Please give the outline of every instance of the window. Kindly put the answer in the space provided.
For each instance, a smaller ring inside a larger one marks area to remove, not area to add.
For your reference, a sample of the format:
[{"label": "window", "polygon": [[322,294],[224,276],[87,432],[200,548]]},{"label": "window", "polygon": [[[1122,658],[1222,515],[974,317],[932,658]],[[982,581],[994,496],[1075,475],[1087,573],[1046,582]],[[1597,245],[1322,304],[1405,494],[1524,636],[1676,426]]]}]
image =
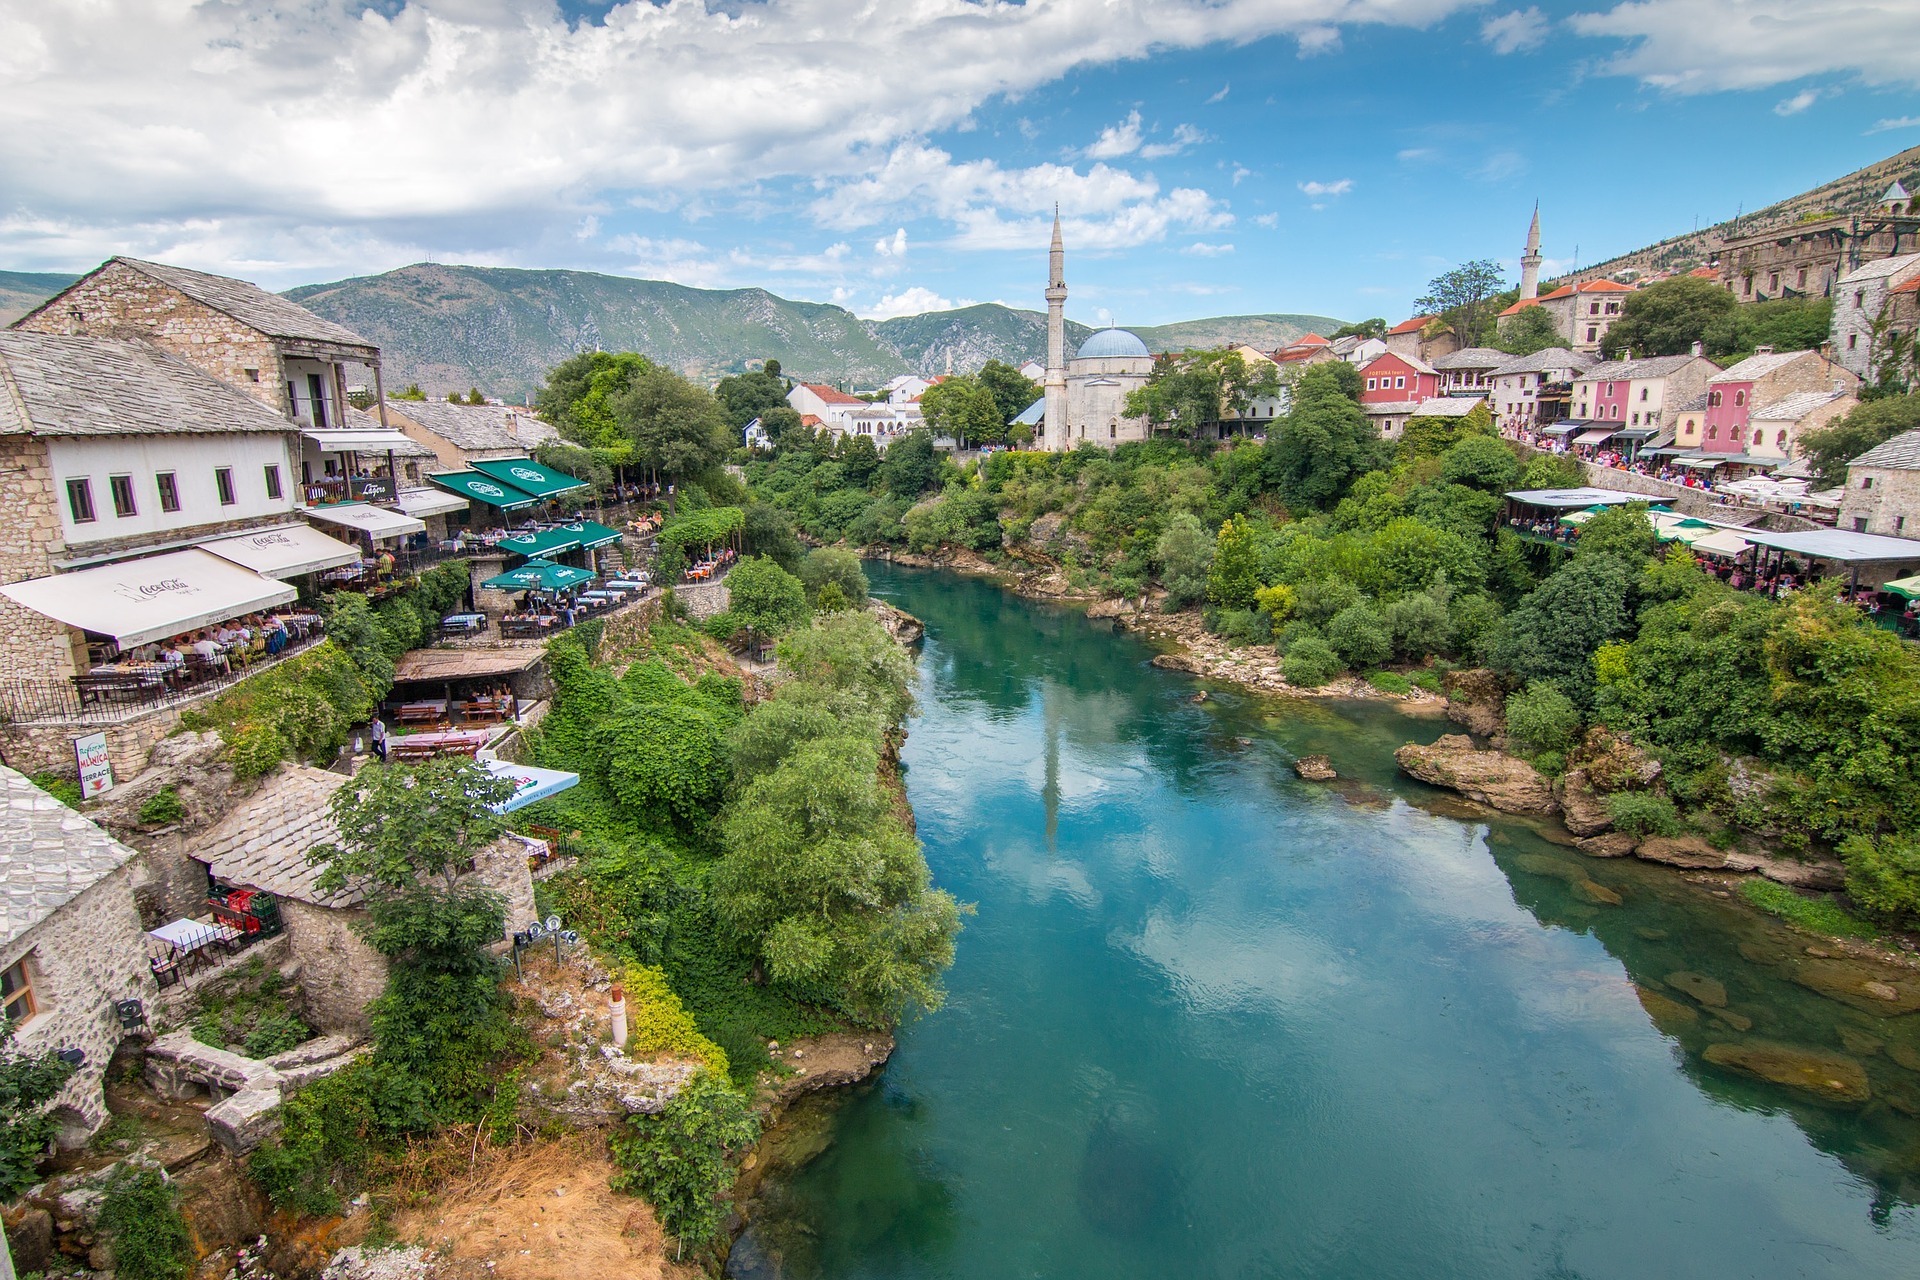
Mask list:
[{"label": "window", "polygon": [[162,511],[168,513],[178,512],[181,508],[175,472],[156,473],[156,482]]},{"label": "window", "polygon": [[1395,376],[1394,385],[1396,389],[1403,389],[1406,384],[1405,375]]},{"label": "window", "polygon": [[1776,439],[1776,446],[1784,450],[1786,447],[1788,439],[1788,432],[1784,429],[1777,432]]},{"label": "window", "polygon": [[137,512],[132,482],[130,475],[115,475],[109,477],[109,486],[116,517],[123,518],[134,516]]},{"label": "window", "polygon": [[1864,517],[1855,517],[1853,520],[1854,532],[1866,532],[1867,524],[1867,519]]},{"label": "window", "polygon": [[1620,309],[1619,303],[1609,302],[1606,306],[1606,314],[1610,316],[1618,314]]},{"label": "window", "polygon": [[1779,289],[1780,277],[1778,272],[1770,273],[1769,280],[1769,292],[1777,292]]},{"label": "window", "polygon": [[1636,411],[1631,416],[1631,424],[1637,427],[1640,423],[1640,413]]},{"label": "window", "polygon": [[1708,435],[1708,439],[1718,440],[1718,425],[1709,428]]},{"label": "window", "polygon": [[1619,420],[1620,416],[1620,405],[1617,403],[1611,406],[1611,412],[1610,417],[1614,420]]},{"label": "window", "polygon": [[71,518],[75,524],[88,523],[97,519],[91,493],[90,482],[87,478],[74,478],[67,481],[67,491]]},{"label": "window", "polygon": [[1610,381],[1605,384],[1605,395],[1611,397],[1614,393],[1614,383]]},{"label": "window", "polygon": [[1640,390],[1640,399],[1643,403],[1649,399],[1649,388],[1643,386]]},{"label": "window", "polygon": [[1867,476],[1862,478],[1860,486],[1863,490],[1871,489],[1872,485],[1872,476]]},{"label": "window", "polygon": [[1371,377],[1367,379],[1366,388],[1369,392],[1377,389],[1377,379]]},{"label": "window", "polygon": [[1752,441],[1753,445],[1758,446],[1762,444],[1763,440],[1763,432],[1759,430],[1755,430]]},{"label": "window", "polygon": [[282,498],[282,488],[280,470],[277,465],[265,465],[264,470],[266,492],[269,499],[276,500]]},{"label": "window", "polygon": [[225,467],[215,469],[216,484],[220,505],[234,505],[236,501],[232,469]]},{"label": "window", "polygon": [[1864,290],[1857,290],[1854,295],[1854,307],[1859,308],[1864,308]]},{"label": "window", "polygon": [[317,374],[309,374],[307,380],[312,402],[312,422],[317,428],[324,429],[330,425],[327,419],[326,400],[324,393],[324,385],[322,377]]},{"label": "window", "polygon": [[32,1018],[37,1011],[26,957],[0,973],[0,1011],[16,1026]]},{"label": "window", "polygon": [[1587,341],[1592,342],[1597,340],[1597,328],[1591,325],[1587,327],[1586,334]]},{"label": "window", "polygon": [[1742,282],[1742,293],[1749,295],[1752,293],[1752,276],[1745,276]]},{"label": "window", "polygon": [[1742,390],[1735,393],[1734,403],[1736,407],[1744,406],[1746,402],[1746,392]]},{"label": "window", "polygon": [[1894,527],[1895,533],[1898,534],[1904,531],[1904,526],[1906,516],[1895,516]]},{"label": "window", "polygon": [[247,368],[242,371],[251,383],[258,383],[260,379],[260,372],[258,368]]},{"label": "window", "polygon": [[1803,289],[1807,286],[1808,270],[1806,267],[1800,267],[1797,273],[1797,284],[1799,288]]},{"label": "window", "polygon": [[1711,407],[1719,407],[1722,403],[1722,393],[1716,390],[1710,392],[1708,398],[1708,405]]},{"label": "window", "polygon": [[1847,349],[1851,351],[1857,348],[1858,333],[1850,333],[1847,338]]},{"label": "window", "polygon": [[1590,316],[1598,316],[1601,312],[1600,304],[1594,303],[1590,305]]}]

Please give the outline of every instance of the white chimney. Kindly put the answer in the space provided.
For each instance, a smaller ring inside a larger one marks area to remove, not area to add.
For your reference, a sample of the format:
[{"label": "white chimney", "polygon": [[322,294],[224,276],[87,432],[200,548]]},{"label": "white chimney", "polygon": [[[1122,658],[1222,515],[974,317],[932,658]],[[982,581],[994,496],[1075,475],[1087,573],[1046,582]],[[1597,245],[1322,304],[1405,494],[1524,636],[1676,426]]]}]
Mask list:
[{"label": "white chimney", "polygon": [[1755,348],[1754,355],[1769,355],[1774,354],[1774,348],[1770,345],[1760,345]]},{"label": "white chimney", "polygon": [[1701,340],[1696,340],[1691,344],[1690,353],[1693,357],[1702,357],[1704,354],[1704,344]]}]

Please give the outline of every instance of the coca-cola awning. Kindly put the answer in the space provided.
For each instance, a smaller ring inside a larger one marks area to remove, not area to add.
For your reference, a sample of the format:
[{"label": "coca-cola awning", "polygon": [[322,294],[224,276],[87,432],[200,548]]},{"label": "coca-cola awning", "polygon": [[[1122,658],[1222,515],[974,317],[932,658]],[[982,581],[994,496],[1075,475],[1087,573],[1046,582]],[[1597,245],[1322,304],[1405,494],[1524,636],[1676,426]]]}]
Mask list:
[{"label": "coca-cola awning", "polygon": [[111,636],[124,648],[159,640],[296,600],[298,593],[292,585],[258,574],[204,550],[192,549],[114,563],[0,586],[0,593],[39,614],[98,635]]},{"label": "coca-cola awning", "polygon": [[295,524],[260,530],[201,543],[201,548],[268,577],[295,576],[357,562],[362,557],[359,547],[331,537],[307,525]]}]

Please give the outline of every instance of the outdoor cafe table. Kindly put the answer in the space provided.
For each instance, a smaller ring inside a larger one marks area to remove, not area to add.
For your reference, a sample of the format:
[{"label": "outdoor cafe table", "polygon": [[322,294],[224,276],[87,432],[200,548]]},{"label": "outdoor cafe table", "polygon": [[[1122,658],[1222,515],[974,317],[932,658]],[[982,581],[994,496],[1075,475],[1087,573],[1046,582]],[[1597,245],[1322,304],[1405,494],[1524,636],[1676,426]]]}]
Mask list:
[{"label": "outdoor cafe table", "polygon": [[485,628],[487,620],[485,613],[455,613],[442,618],[441,625],[443,630],[479,631]]},{"label": "outdoor cafe table", "polygon": [[402,704],[396,711],[396,718],[403,724],[439,722],[445,718],[449,702],[445,699],[425,699]]},{"label": "outdoor cafe table", "polygon": [[484,731],[442,731],[411,734],[389,739],[389,752],[403,758],[417,759],[444,754],[472,755],[486,744],[488,734]]},{"label": "outdoor cafe table", "polygon": [[211,944],[224,944],[244,937],[239,931],[223,924],[206,922],[187,918],[180,918],[149,931],[150,936],[168,944],[181,958],[189,957]]}]

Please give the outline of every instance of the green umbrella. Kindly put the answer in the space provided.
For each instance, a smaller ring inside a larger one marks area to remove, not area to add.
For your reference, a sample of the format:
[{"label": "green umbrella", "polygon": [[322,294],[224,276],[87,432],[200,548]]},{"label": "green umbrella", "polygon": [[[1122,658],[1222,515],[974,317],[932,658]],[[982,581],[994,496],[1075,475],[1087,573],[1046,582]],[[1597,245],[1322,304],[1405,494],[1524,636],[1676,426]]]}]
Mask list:
[{"label": "green umbrella", "polygon": [[1906,578],[1885,583],[1878,589],[1898,595],[1910,600],[1920,599],[1920,575],[1914,575]]},{"label": "green umbrella", "polygon": [[481,586],[485,588],[510,591],[521,590],[560,590],[589,581],[594,576],[591,572],[540,560],[531,560],[517,568],[484,581]]}]

